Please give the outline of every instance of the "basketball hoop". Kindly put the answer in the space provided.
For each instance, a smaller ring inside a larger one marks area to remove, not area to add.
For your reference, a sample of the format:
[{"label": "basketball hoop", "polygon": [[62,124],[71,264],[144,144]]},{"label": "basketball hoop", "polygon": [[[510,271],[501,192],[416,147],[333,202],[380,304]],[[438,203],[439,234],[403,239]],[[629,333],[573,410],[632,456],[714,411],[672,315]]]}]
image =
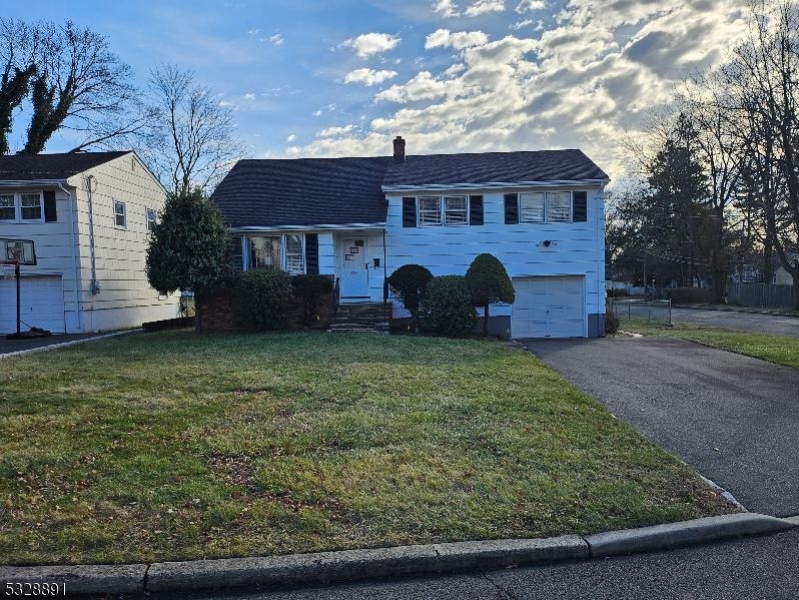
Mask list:
[{"label": "basketball hoop", "polygon": [[10,260],[6,261],[0,261],[0,279],[10,280],[14,280],[16,276],[18,262],[15,260]]}]

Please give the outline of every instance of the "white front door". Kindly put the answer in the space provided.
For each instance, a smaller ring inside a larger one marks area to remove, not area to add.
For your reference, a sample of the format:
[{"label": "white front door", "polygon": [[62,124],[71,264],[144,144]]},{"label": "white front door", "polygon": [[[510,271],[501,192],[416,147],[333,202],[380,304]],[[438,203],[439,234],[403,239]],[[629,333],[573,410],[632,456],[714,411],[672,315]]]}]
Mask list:
[{"label": "white front door", "polygon": [[343,238],[341,248],[340,294],[342,298],[364,298],[369,296],[368,266],[366,253],[367,247],[365,237]]}]

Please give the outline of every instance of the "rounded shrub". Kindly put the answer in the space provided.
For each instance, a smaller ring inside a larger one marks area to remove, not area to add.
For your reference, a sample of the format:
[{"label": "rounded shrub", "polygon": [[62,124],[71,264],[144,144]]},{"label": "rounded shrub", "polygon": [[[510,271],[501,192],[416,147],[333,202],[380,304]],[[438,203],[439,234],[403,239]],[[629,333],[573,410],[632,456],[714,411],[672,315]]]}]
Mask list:
[{"label": "rounded shrub", "polygon": [[466,273],[465,277],[471,292],[473,305],[484,308],[483,332],[484,336],[488,336],[489,308],[490,304],[500,302],[512,304],[515,300],[515,292],[512,282],[500,260],[487,252],[479,255],[474,259]]},{"label": "rounded shrub", "polygon": [[426,287],[429,282],[433,277],[432,273],[425,267],[417,264],[408,264],[402,266],[395,271],[388,277],[387,282],[395,296],[402,302],[404,307],[409,311],[414,319],[416,327],[418,330],[419,320],[419,306]]},{"label": "rounded shrub", "polygon": [[432,278],[427,285],[420,306],[420,314],[426,327],[438,333],[455,336],[468,334],[474,327],[477,319],[472,300],[471,293],[464,277],[460,276],[441,276]]},{"label": "rounded shrub", "polygon": [[261,331],[278,328],[284,325],[286,313],[292,298],[292,288],[291,277],[286,273],[277,269],[252,269],[240,274],[234,287],[234,318],[239,325],[248,330]]}]

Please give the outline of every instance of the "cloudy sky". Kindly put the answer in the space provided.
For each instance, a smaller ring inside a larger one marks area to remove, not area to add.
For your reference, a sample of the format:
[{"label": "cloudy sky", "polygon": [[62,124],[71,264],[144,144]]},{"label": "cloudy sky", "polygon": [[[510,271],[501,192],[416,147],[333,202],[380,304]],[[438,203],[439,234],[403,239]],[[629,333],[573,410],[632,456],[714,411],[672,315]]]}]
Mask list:
[{"label": "cloudy sky", "polygon": [[[618,143],[623,130],[639,130],[651,108],[668,101],[679,81],[691,72],[717,63],[745,29],[745,0],[195,0],[140,0],[131,2],[39,0],[4,3],[3,15],[27,20],[48,19],[59,22],[69,18],[108,37],[112,49],[135,70],[138,85],[143,85],[151,68],[166,62],[195,70],[198,81],[211,87],[219,101],[234,108],[237,125],[252,157],[338,156],[390,154],[392,138],[401,134],[407,141],[409,153],[467,152],[580,147],[616,180],[622,178],[624,157]],[[74,146],[71,140],[54,138],[46,150],[62,151]]]}]

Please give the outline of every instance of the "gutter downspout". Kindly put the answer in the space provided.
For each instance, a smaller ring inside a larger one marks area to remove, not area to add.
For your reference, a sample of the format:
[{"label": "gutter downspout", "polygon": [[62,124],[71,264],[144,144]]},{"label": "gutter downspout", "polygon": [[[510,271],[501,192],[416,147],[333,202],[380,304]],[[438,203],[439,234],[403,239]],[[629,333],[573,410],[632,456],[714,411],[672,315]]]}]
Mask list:
[{"label": "gutter downspout", "polygon": [[72,262],[74,282],[75,308],[76,327],[78,332],[82,331],[81,326],[80,285],[81,281],[79,274],[78,254],[75,248],[80,244],[76,234],[77,194],[75,195],[73,203],[73,196],[60,182],[58,185],[61,191],[67,194],[70,211],[71,246]]},{"label": "gutter downspout", "polygon": [[387,267],[386,260],[387,256],[386,241],[386,228],[383,226],[382,233],[383,257],[384,282],[383,284],[383,305],[384,303],[383,312],[384,322],[389,322],[388,313],[388,294],[387,271]]},{"label": "gutter downspout", "polygon": [[97,295],[100,291],[96,276],[95,242],[93,224],[93,211],[92,182],[96,183],[96,178],[92,175],[88,175],[84,180],[88,197],[89,234],[91,274],[90,289],[92,295]]}]

